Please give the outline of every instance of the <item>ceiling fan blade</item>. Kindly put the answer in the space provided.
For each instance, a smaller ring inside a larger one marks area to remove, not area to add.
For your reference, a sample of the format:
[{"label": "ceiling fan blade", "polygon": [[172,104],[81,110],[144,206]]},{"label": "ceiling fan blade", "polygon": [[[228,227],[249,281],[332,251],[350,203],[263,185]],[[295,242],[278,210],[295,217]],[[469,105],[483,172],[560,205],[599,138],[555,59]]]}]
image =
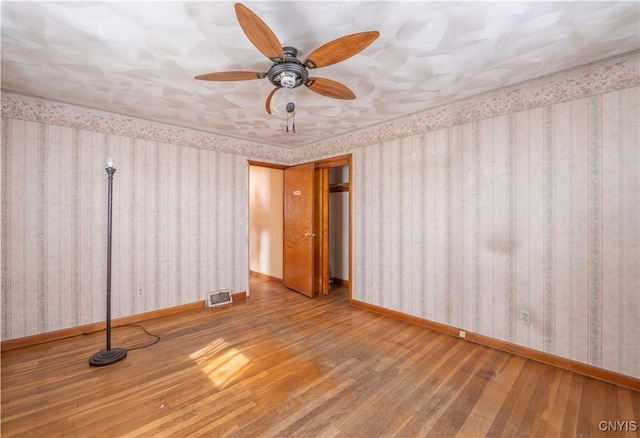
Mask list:
[{"label": "ceiling fan blade", "polygon": [[267,96],[265,107],[266,107],[266,111],[268,114],[272,114],[271,109],[271,100],[274,95],[280,88],[281,87],[277,87],[272,90],[272,92]]},{"label": "ceiling fan blade", "polygon": [[240,3],[236,3],[235,8],[236,14],[240,25],[247,37],[260,52],[273,61],[276,62],[284,60],[284,52],[278,39],[268,26],[256,15],[250,10]]},{"label": "ceiling fan blade", "polygon": [[350,100],[355,99],[355,95],[349,88],[342,84],[332,80],[323,78],[309,78],[305,85],[313,91],[321,95],[332,98]]},{"label": "ceiling fan blade", "polygon": [[211,73],[200,75],[194,78],[200,80],[215,81],[241,81],[246,80],[261,79],[266,77],[266,73],[245,71],[228,71],[222,72]]},{"label": "ceiling fan blade", "polygon": [[348,35],[337,39],[325,44],[314,51],[305,59],[304,63],[309,69],[323,67],[337,63],[349,58],[355,55],[363,50],[379,37],[379,32],[375,31],[364,32]]}]

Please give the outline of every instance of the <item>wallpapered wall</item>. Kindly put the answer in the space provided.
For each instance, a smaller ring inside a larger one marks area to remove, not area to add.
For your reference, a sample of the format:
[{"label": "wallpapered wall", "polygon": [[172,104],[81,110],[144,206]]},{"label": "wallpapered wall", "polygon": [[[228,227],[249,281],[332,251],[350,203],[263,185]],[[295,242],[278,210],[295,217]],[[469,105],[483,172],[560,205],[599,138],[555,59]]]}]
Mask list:
[{"label": "wallpapered wall", "polygon": [[[640,206],[639,87],[628,89],[467,123],[356,149],[353,158],[354,197],[353,220],[354,299],[640,378]],[[530,311],[530,325],[519,323],[520,310]]]},{"label": "wallpapered wall", "polygon": [[[106,156],[113,156],[116,164],[114,208],[114,311],[116,317],[201,300],[205,292],[225,288],[247,290],[247,228],[248,182],[247,158],[292,164],[348,153],[353,153],[353,261],[351,281],[355,299],[640,378],[640,110],[640,51],[481,95],[290,151],[24,95],[2,91],[2,340],[103,320],[106,213]],[[530,311],[530,325],[518,323],[520,309]]]},{"label": "wallpapered wall", "polygon": [[[2,118],[2,193],[3,211],[2,234],[2,340],[11,339],[105,320],[107,201],[106,157],[113,157],[116,170],[113,183],[112,316],[120,317],[203,300],[207,292],[228,288],[235,292],[247,290],[247,228],[241,218],[247,218],[248,175],[246,158],[236,155],[44,123]],[[138,296],[139,287],[144,295]]]}]

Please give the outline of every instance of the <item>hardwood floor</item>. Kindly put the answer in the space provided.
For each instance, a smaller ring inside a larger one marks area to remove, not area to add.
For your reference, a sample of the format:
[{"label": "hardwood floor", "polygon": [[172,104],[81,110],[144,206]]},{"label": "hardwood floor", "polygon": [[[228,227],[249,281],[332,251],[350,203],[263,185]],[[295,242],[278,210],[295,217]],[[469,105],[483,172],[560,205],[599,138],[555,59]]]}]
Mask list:
[{"label": "hardwood floor", "polygon": [[105,345],[103,332],[2,352],[2,436],[55,437],[177,436],[240,437],[303,436],[319,437],[508,436],[638,436],[640,429],[640,393],[448,336],[411,324],[349,306],[345,288],[334,290],[329,296],[312,299],[290,291],[271,281],[253,278],[250,298],[226,307],[196,310],[144,322],[145,329],[161,336],[160,342],[145,349],[129,349],[154,341],[138,327],[114,327],[111,346],[128,348],[128,356],[117,364],[97,368],[89,366],[88,359]]}]

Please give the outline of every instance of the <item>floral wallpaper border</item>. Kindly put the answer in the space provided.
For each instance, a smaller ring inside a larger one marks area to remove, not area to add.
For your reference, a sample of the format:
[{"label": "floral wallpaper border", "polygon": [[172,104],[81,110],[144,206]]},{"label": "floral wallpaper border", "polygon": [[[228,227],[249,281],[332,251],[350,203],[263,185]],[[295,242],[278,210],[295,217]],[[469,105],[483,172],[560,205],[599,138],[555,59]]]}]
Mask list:
[{"label": "floral wallpaper border", "polygon": [[377,125],[369,128],[304,146],[293,152],[290,163],[305,162],[319,157],[320,152],[326,156],[339,154],[358,147],[379,143],[443,128],[553,104],[582,98],[593,95],[640,85],[640,50],[630,53],[530,81],[488,92],[423,112],[410,115],[391,122]]},{"label": "floral wallpaper border", "polygon": [[640,50],[627,54],[465,99],[440,107],[337,137],[310,144],[295,150],[290,150],[270,145],[247,142],[234,138],[88,108],[2,90],[2,116],[32,121],[41,121],[52,124],[180,145],[235,154],[282,164],[293,164],[342,153],[361,146],[378,143],[446,127],[566,101],[640,85]]},{"label": "floral wallpaper border", "polygon": [[12,118],[86,130],[171,144],[268,160],[285,164],[288,159],[287,150],[279,147],[245,141],[230,137],[124,115],[17,93],[2,89],[2,116]]}]

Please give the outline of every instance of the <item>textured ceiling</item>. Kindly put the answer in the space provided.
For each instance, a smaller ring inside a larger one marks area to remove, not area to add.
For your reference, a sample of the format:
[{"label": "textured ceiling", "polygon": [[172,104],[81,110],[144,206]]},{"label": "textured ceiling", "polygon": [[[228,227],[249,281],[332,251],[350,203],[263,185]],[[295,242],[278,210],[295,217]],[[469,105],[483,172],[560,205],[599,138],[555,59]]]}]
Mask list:
[{"label": "textured ceiling", "polygon": [[[294,148],[488,91],[639,49],[639,2],[528,2],[425,2],[421,1],[291,2],[253,1],[244,3],[270,27],[283,45],[297,47],[299,60],[325,43],[348,34],[371,30],[380,31],[380,37],[361,53],[338,64],[314,70],[312,75],[339,81],[354,91],[357,97],[351,101],[329,99],[300,86],[292,91],[296,105],[296,134],[285,133],[286,121],[265,111],[265,100],[273,88],[267,79],[236,82],[207,82],[194,80],[194,76],[211,72],[238,70],[266,72],[272,63],[250,43],[238,24],[233,2],[217,1],[183,2],[15,2],[2,0],[2,88],[13,91],[167,123],[261,143]],[[274,97],[274,105],[282,100],[279,91]]]}]

